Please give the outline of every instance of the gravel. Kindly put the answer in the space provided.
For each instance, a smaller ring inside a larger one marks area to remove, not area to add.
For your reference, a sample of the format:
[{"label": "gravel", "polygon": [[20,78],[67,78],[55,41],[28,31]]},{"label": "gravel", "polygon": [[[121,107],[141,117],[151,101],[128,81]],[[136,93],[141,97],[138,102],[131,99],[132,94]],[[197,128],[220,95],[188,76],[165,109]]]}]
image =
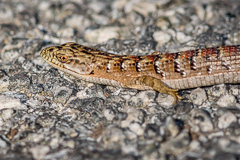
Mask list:
[{"label": "gravel", "polygon": [[141,91],[89,83],[75,78],[53,68],[40,57],[39,53],[42,48],[72,41],[113,53],[132,55],[146,55],[158,51],[165,53],[205,47],[239,44],[240,40],[239,24],[240,20],[239,1],[235,0],[189,1],[180,0],[176,1],[166,0],[157,1],[131,0],[83,0],[79,1],[73,0],[48,1],[44,0],[17,0],[1,0],[0,5],[0,159],[41,159],[45,160],[56,159],[114,159],[118,160],[153,159],[211,159],[215,160],[224,159],[236,160],[240,158],[240,118],[240,89],[238,84],[224,84],[180,91],[179,94],[185,99],[172,106],[173,97],[152,91]]}]

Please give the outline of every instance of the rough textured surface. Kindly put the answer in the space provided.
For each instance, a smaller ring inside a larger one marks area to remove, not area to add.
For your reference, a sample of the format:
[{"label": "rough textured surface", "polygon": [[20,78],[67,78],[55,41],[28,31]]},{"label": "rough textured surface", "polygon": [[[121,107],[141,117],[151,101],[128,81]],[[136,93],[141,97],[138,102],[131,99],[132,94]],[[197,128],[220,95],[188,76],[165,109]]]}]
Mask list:
[{"label": "rough textured surface", "polygon": [[111,0],[51,1],[35,0],[1,0],[0,5],[0,147],[0,159],[215,159],[240,159],[240,122],[239,85],[219,85],[198,89],[184,90],[179,93],[185,98],[174,106],[170,106],[172,100],[170,96],[159,94],[153,91],[140,91],[88,83],[62,73],[51,67],[41,59],[39,52],[42,48],[71,41],[98,48],[112,53],[145,55],[157,50],[164,52],[173,52],[190,49],[223,45],[240,44],[240,14],[239,10],[240,4],[238,0],[187,1],[181,0],[175,1]]}]

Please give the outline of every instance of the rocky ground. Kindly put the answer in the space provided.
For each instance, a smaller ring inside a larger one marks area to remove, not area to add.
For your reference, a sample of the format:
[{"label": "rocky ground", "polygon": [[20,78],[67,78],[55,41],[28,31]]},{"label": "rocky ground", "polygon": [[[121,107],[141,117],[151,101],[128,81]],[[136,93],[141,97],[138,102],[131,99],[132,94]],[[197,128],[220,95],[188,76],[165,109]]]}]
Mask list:
[{"label": "rocky ground", "polygon": [[240,106],[239,85],[222,84],[214,86],[180,91],[180,95],[186,98],[172,107],[172,96],[160,94],[154,91],[141,91],[88,83],[65,74],[51,67],[40,57],[39,52],[43,48],[71,41],[90,46],[113,53],[145,55],[157,50],[164,52],[171,52],[206,47],[236,44],[240,44],[240,0],[212,0],[208,1],[162,0],[151,0],[147,1],[139,0],[61,0],[57,1],[39,0],[0,0],[0,159],[92,159],[119,159],[124,160],[142,159],[146,160],[153,159],[171,160],[180,159],[221,159],[236,160],[240,158]]}]

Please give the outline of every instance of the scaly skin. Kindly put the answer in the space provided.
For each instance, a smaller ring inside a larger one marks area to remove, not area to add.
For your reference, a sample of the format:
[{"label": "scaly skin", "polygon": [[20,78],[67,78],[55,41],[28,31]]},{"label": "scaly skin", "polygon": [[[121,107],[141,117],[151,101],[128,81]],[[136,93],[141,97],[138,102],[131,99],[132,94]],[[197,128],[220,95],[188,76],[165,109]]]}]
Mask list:
[{"label": "scaly skin", "polygon": [[178,95],[178,90],[212,85],[224,83],[240,83],[240,45],[218,47],[216,48],[209,48],[172,53],[163,54],[159,52],[155,52],[151,55],[141,56],[129,55],[115,55],[75,43],[70,42],[59,46],[45,48],[40,53],[43,59],[47,61],[52,66],[60,70],[76,77],[90,82],[122,87],[138,89],[139,90],[153,89],[159,92],[171,95],[174,97],[174,103],[183,98]]}]

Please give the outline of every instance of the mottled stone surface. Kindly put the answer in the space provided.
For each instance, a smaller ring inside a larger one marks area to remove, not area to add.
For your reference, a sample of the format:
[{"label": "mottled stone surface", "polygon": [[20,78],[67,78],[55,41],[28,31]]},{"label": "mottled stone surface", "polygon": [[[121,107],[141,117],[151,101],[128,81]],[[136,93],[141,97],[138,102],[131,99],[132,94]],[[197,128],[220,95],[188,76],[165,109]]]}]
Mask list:
[{"label": "mottled stone surface", "polygon": [[112,159],[121,160],[152,159],[172,160],[179,159],[230,159],[235,160],[240,159],[240,89],[239,85],[225,84],[179,91],[179,94],[185,99],[172,106],[173,97],[152,91],[140,91],[90,83],[74,78],[55,69],[42,60],[39,53],[42,48],[68,42],[75,42],[90,46],[113,53],[132,55],[146,55],[158,50],[164,53],[200,48],[225,45],[240,44],[240,14],[239,10],[240,4],[239,0],[184,1],[156,0],[60,0],[56,1],[40,0],[0,0],[0,159],[47,159],[94,159],[99,160]]}]

